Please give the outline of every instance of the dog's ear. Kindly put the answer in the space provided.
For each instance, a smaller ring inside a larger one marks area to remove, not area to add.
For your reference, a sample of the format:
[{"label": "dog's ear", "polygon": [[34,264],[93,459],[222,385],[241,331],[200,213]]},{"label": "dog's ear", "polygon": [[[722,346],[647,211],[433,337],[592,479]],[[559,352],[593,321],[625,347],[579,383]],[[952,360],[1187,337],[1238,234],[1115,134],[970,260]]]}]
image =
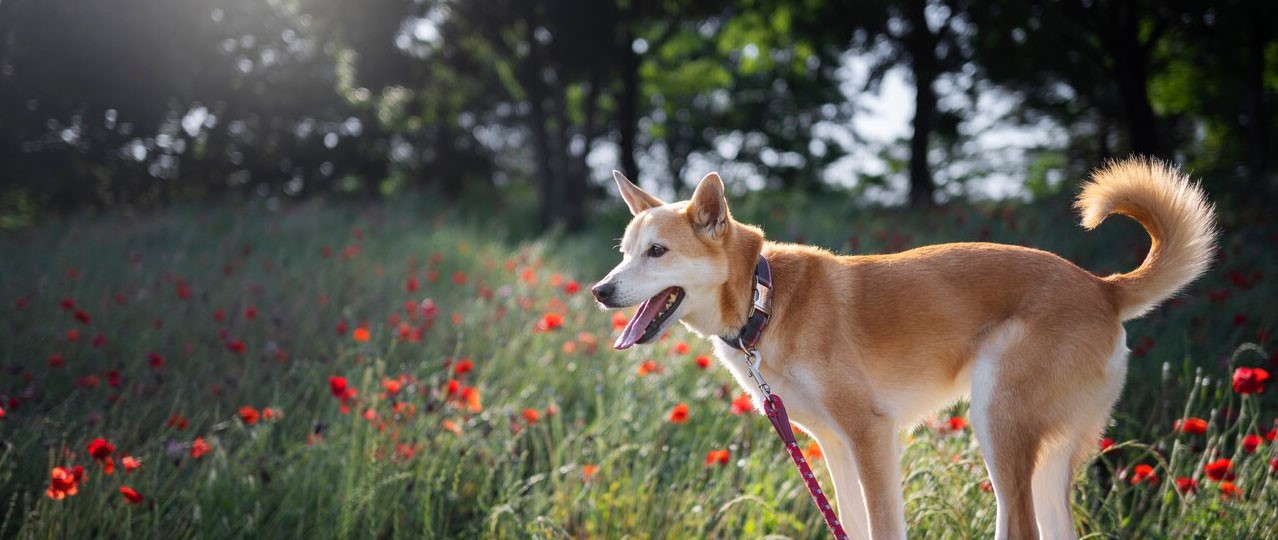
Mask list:
[{"label": "dog's ear", "polygon": [[633,215],[636,215],[650,208],[661,206],[664,202],[644,191],[624,176],[621,172],[614,170],[612,173],[617,184],[622,197]]},{"label": "dog's ear", "polygon": [[695,191],[687,210],[690,219],[697,230],[712,238],[718,237],[726,231],[729,218],[728,206],[724,193],[724,185],[719,175],[715,172],[711,172],[702,179]]}]

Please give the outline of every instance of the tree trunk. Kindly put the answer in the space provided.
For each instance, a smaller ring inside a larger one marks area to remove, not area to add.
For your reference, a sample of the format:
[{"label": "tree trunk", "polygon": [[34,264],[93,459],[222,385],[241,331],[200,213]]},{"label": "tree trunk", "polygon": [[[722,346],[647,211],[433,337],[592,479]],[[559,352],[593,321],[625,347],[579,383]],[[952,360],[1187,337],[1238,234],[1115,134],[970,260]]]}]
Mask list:
[{"label": "tree trunk", "polygon": [[626,41],[622,46],[622,93],[618,106],[618,119],[620,135],[621,168],[623,173],[637,179],[639,172],[635,155],[638,126],[638,112],[640,95],[639,88],[639,57],[632,48],[633,38],[632,32],[626,31]]},{"label": "tree trunk", "polygon": [[928,28],[924,12],[925,0],[912,0],[906,10],[906,15],[911,27],[905,45],[911,59],[911,66],[916,86],[915,112],[912,122],[913,132],[911,137],[909,170],[910,180],[908,199],[911,207],[922,208],[935,206],[935,186],[931,175],[928,153],[931,134],[934,128],[937,109],[937,98],[934,85],[939,73],[939,61],[936,56],[937,39]]}]

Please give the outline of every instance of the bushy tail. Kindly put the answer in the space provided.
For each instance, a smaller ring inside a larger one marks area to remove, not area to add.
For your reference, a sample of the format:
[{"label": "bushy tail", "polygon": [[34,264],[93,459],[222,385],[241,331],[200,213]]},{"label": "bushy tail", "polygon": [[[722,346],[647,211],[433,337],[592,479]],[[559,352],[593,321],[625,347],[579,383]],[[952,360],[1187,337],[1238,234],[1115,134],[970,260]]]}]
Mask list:
[{"label": "bushy tail", "polygon": [[1151,249],[1143,263],[1132,272],[1113,275],[1103,279],[1113,285],[1122,321],[1139,317],[1205,272],[1213,257],[1216,232],[1213,208],[1200,188],[1174,167],[1158,160],[1143,158],[1130,158],[1112,163],[1094,173],[1077,198],[1074,206],[1082,213],[1082,226],[1091,231],[1112,213],[1126,215],[1138,221],[1152,238]]}]

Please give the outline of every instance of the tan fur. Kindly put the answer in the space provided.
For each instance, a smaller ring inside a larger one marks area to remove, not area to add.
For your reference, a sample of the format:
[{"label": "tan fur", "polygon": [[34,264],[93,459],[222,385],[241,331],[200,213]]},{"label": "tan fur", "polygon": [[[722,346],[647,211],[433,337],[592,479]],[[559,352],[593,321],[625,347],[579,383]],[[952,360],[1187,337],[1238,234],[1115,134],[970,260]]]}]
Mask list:
[{"label": "tan fur", "polygon": [[[793,421],[817,437],[828,458],[841,517],[854,537],[904,538],[905,528],[897,431],[965,395],[972,396],[972,424],[986,457],[998,502],[998,538],[1075,538],[1068,506],[1071,460],[1091,449],[1119,393],[1126,368],[1121,321],[1141,314],[1204,272],[1210,257],[1214,231],[1211,210],[1200,190],[1168,166],[1147,160],[1128,160],[1098,171],[1077,200],[1089,229],[1113,212],[1132,216],[1142,223],[1154,239],[1146,262],[1132,273],[1100,278],[1051,253],[1022,247],[983,243],[959,243],[929,246],[891,255],[837,256],[815,247],[765,241],[761,230],[732,220],[718,175],[707,175],[690,202],[653,204],[618,174],[623,195],[636,214],[622,241],[623,262],[600,282],[617,285],[629,306],[670,286],[683,287],[688,295],[675,313],[688,328],[704,336],[734,335],[748,316],[755,260],[760,252],[770,260],[774,279],[773,316],[758,346],[765,378],[786,401]],[[743,355],[715,339],[717,355],[759,405],[762,395],[746,375]],[[655,260],[644,255],[651,242],[661,242],[670,252]]]}]

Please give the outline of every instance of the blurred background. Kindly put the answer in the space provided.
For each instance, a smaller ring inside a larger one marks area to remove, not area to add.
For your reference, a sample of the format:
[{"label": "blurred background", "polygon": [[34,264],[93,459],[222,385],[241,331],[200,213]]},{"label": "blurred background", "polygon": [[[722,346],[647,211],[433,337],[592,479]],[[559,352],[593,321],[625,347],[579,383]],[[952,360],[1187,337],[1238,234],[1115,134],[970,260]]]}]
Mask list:
[{"label": "blurred background", "polygon": [[923,207],[965,199],[1035,199],[1069,191],[1081,176],[1110,157],[1139,153],[1174,160],[1204,179],[1216,202],[1242,218],[1266,212],[1278,193],[1274,160],[1278,119],[1278,20],[1270,0],[861,0],[855,1],[525,0],[0,0],[0,227],[23,228],[73,211],[130,212],[179,202],[260,199],[272,205],[314,196],[372,199],[418,190],[455,200],[523,200],[536,206],[540,228],[582,229],[611,194],[609,169],[620,169],[654,192],[672,198],[687,195],[705,172],[719,169],[735,192],[763,189],[843,195],[866,203]]}]

